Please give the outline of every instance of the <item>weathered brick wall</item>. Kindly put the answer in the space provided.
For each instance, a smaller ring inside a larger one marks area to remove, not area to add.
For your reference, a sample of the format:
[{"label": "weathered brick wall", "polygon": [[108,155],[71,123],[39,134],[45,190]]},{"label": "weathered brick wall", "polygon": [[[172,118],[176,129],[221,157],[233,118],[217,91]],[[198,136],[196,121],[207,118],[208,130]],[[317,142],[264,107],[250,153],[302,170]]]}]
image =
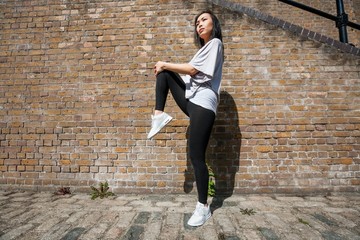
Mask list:
[{"label": "weathered brick wall", "polygon": [[226,57],[220,106],[208,153],[208,160],[216,175],[218,187],[222,191],[251,192],[283,192],[358,191],[360,183],[359,154],[360,117],[359,112],[359,56],[338,51],[334,47],[300,37],[261,21],[211,4],[204,0],[186,1],[146,1],[142,0],[122,1],[33,1],[7,0],[1,2],[0,76],[0,183],[2,188],[23,188],[53,190],[60,186],[69,186],[79,191],[88,190],[90,185],[107,180],[115,192],[190,192],[193,181],[192,171],[186,152],[187,118],[175,105],[170,96],[166,111],[176,118],[155,140],[145,140],[150,126],[149,118],[154,106],[154,79],[152,68],[157,60],[187,62],[196,50],[192,40],[193,18],[201,9],[211,8],[222,21]]},{"label": "weathered brick wall", "polygon": [[[291,23],[297,24],[313,31],[326,35],[339,41],[339,32],[334,21],[322,17],[290,5],[276,0],[234,0],[231,2],[236,2],[256,9],[282,19]],[[337,15],[336,4],[336,0],[297,0],[295,1],[335,16]],[[343,0],[344,7],[345,11],[348,15],[349,21],[351,21],[360,24],[359,0]],[[349,42],[359,47],[360,45],[360,31],[347,26],[348,38]]]},{"label": "weathered brick wall", "polygon": [[353,0],[354,15],[354,19],[356,23],[359,23],[360,21],[360,0]]}]

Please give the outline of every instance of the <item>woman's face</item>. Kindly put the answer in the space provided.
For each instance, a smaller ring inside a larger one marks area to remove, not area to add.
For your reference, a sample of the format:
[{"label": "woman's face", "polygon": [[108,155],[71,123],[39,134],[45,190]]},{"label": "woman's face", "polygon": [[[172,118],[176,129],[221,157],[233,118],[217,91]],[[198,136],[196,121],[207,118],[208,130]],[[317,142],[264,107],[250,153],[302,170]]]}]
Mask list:
[{"label": "woman's face", "polygon": [[209,41],[212,34],[213,27],[213,23],[211,15],[208,13],[202,13],[198,18],[196,22],[196,29],[197,33],[201,39],[203,39],[206,44]]}]

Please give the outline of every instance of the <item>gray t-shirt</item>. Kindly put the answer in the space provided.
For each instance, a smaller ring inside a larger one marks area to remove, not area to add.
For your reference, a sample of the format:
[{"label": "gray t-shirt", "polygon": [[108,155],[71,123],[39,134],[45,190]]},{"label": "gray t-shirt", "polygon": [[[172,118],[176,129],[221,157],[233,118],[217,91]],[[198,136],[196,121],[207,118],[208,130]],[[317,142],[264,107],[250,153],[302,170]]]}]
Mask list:
[{"label": "gray t-shirt", "polygon": [[205,108],[211,110],[216,114],[216,112],[219,101],[220,90],[222,74],[223,58],[223,44],[219,39],[215,38],[211,40],[198,51],[189,63],[192,66],[199,72],[192,76],[187,75],[183,77],[183,79],[186,85],[185,97],[190,101],[195,104]]}]

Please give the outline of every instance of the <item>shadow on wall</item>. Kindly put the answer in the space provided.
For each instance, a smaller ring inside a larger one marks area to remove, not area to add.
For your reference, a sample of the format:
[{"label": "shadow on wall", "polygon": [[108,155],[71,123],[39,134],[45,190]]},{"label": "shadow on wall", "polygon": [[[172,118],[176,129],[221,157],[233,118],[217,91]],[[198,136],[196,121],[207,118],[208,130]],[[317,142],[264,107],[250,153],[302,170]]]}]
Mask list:
[{"label": "shadow on wall", "polygon": [[[212,169],[215,175],[216,187],[216,194],[211,205],[212,211],[222,206],[224,200],[233,194],[235,183],[235,176],[239,169],[239,165],[241,142],[241,132],[239,126],[238,111],[234,100],[228,92],[222,91],[220,95],[220,101],[217,115],[212,132],[211,138],[208,147],[206,156],[207,162]],[[194,176],[190,160],[188,155],[187,160],[187,170],[185,173],[184,192],[188,193],[193,190]]]}]

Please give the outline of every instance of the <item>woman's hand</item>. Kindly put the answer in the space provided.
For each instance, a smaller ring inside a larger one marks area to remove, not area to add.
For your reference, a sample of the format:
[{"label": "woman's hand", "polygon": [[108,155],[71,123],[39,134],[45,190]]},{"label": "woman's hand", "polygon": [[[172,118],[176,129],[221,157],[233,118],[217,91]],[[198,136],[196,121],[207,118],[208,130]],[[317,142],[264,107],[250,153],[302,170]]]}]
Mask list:
[{"label": "woman's hand", "polygon": [[165,70],[165,62],[159,61],[155,64],[154,68],[154,72],[156,76],[157,75],[164,70]]},{"label": "woman's hand", "polygon": [[165,70],[167,70],[181,74],[184,74],[192,76],[196,74],[199,71],[194,68],[194,67],[187,63],[183,64],[178,64],[160,61],[156,63],[154,67],[154,71],[155,75],[157,75],[161,72]]}]

